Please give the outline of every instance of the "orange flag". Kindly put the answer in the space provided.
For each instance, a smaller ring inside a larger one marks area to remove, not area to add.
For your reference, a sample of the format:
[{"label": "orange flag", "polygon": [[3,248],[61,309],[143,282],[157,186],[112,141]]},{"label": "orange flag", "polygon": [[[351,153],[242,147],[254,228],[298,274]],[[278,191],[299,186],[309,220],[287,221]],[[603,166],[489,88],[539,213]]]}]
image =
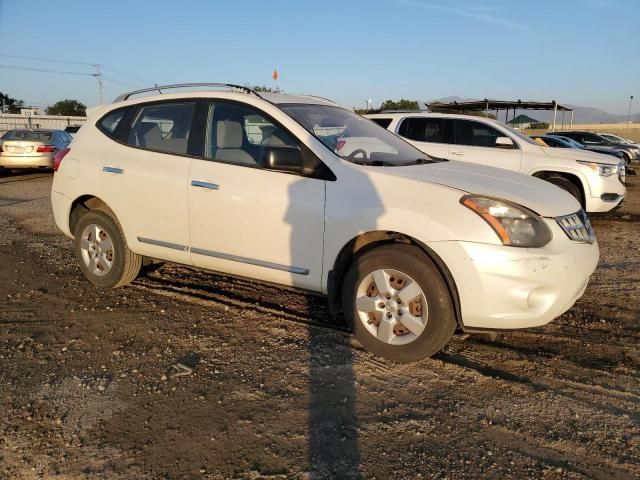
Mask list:
[{"label": "orange flag", "polygon": [[273,77],[273,79],[277,81],[278,79],[278,74],[277,69],[274,69],[272,77]]}]

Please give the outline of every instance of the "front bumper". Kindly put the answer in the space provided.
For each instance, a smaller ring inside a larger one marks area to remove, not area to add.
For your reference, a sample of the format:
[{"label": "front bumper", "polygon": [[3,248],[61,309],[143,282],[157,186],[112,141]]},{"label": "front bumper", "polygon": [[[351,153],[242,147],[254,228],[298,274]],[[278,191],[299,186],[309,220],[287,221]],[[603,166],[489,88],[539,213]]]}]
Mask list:
[{"label": "front bumper", "polygon": [[529,249],[468,242],[435,242],[428,244],[442,259],[448,267],[456,283],[460,300],[461,313],[464,327],[488,329],[514,329],[540,326],[550,322],[569,309],[584,293],[590,276],[596,268],[599,257],[598,243],[588,244],[571,241],[554,221],[548,221],[554,237],[551,243],[543,248]]},{"label": "front bumper", "polygon": [[594,173],[590,173],[588,177],[589,189],[585,196],[585,210],[590,213],[608,212],[616,208],[623,202],[626,195],[626,187],[624,183],[624,179],[617,175],[613,175],[606,177],[598,175]]},{"label": "front bumper", "polygon": [[54,154],[48,155],[31,156],[17,155],[11,155],[4,153],[0,156],[0,167],[16,169],[23,168],[37,168],[42,167],[49,168],[53,168],[53,160]]}]

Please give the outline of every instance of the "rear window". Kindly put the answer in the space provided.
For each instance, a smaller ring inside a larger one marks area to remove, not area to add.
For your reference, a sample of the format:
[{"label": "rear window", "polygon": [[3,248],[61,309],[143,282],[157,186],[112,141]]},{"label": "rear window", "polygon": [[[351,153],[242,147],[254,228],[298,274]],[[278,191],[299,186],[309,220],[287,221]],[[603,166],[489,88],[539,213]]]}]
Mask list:
[{"label": "rear window", "polygon": [[52,137],[52,132],[26,131],[14,130],[6,133],[2,136],[2,140],[30,141],[50,141]]},{"label": "rear window", "polygon": [[[114,138],[116,129],[122,120],[129,110],[129,107],[115,110],[110,112],[106,115],[99,121],[97,125],[99,129],[109,137]],[[81,127],[77,127],[78,129]]]},{"label": "rear window", "polygon": [[377,124],[386,129],[388,128],[392,121],[392,119],[390,118],[370,118],[370,120]]},{"label": "rear window", "polygon": [[176,102],[172,103],[149,104],[141,107],[131,127],[128,138],[128,145],[156,151],[177,154],[187,154],[188,143],[196,102]]}]

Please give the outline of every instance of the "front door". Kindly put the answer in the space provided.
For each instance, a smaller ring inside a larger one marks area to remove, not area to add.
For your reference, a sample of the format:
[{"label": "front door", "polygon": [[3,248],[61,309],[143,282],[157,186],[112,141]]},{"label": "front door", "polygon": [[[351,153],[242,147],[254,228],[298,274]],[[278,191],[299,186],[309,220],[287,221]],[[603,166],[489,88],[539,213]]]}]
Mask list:
[{"label": "front door", "polygon": [[449,148],[450,159],[476,163],[519,172],[521,167],[521,151],[514,142],[513,148],[507,148],[496,146],[496,139],[508,136],[492,126],[482,122],[470,120],[454,119],[455,144]]},{"label": "front door", "polygon": [[324,180],[263,169],[262,160],[265,146],[298,146],[298,140],[264,113],[248,105],[215,100],[208,105],[204,159],[192,159],[189,174],[189,219],[191,260],[195,265],[214,270],[312,290],[321,290],[325,193]]}]

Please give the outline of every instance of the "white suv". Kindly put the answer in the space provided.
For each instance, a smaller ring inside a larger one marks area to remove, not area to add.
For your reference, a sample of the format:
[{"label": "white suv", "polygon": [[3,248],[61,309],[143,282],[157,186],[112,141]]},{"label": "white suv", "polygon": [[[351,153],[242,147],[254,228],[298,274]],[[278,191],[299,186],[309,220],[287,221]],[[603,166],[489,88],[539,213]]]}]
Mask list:
[{"label": "white suv", "polygon": [[[117,287],[135,280],[145,256],[327,294],[333,312],[343,311],[358,340],[371,351],[397,361],[410,361],[434,354],[446,344],[457,326],[467,330],[524,328],[545,324],[569,309],[582,294],[598,261],[599,250],[587,217],[575,198],[545,182],[528,176],[487,167],[431,159],[397,136],[330,101],[314,97],[257,93],[242,87],[208,83],[205,90],[130,98],[131,93],[118,98],[115,103],[98,107],[75,137],[70,149],[57,156],[52,191],[52,206],[57,226],[74,241],[75,252],[83,274],[98,287]],[[362,146],[346,155],[341,152],[348,142]]]},{"label": "white suv", "polygon": [[424,152],[434,157],[482,164],[532,175],[546,180],[566,190],[579,200],[587,212],[607,212],[621,205],[626,194],[624,162],[608,156],[576,149],[555,149],[542,146],[529,137],[505,125],[490,119],[465,115],[427,113],[387,113],[364,115],[376,123],[401,136]]}]

